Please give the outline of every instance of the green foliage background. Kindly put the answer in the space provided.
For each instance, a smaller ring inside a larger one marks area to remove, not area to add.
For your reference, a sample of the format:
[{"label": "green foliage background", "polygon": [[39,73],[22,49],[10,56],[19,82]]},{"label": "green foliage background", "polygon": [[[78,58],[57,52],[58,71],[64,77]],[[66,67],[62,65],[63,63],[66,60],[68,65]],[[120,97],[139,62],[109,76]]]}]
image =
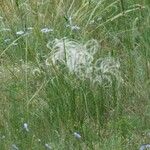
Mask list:
[{"label": "green foliage background", "polygon": [[[26,150],[40,150],[45,149],[45,143],[49,144],[53,149],[68,150],[80,149],[87,150],[137,150],[141,144],[150,142],[150,0],[57,0],[1,0],[0,3],[0,97],[0,149],[5,150],[11,149],[14,143],[19,149]],[[57,38],[63,38],[63,37],[84,43],[91,39],[95,39],[99,42],[100,46],[99,50],[95,58],[101,57],[103,58],[109,56],[119,59],[121,66],[120,70],[124,83],[118,86],[115,80],[108,86],[91,84],[88,80],[81,80],[72,75],[65,69],[56,70],[55,66],[52,70],[45,65],[45,61],[51,50],[46,47],[47,43]],[[70,15],[74,24],[79,26],[80,30],[74,31],[66,27]],[[26,31],[28,27],[33,27],[32,34],[16,35],[16,32],[21,30]],[[41,29],[46,27],[52,28],[54,32],[42,33]],[[23,123],[27,123],[29,127],[29,132],[26,132],[23,127]],[[80,133],[81,139],[74,138],[74,132]],[[37,68],[40,70],[33,75],[33,70]],[[8,42],[4,41],[9,38]]]}]

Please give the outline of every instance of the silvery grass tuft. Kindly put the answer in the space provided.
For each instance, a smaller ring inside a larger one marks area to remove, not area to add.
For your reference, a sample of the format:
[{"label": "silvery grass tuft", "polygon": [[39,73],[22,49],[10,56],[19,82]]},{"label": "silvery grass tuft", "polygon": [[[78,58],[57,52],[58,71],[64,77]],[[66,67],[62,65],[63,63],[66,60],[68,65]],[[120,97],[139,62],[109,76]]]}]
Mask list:
[{"label": "silvery grass tuft", "polygon": [[97,60],[94,65],[94,76],[95,74],[94,82],[97,82],[102,83],[103,81],[107,81],[108,83],[112,83],[112,77],[114,77],[119,83],[123,82],[123,80],[121,76],[121,74],[119,68],[120,70],[120,62],[115,60],[113,57],[108,57],[104,58],[101,58],[97,59]]},{"label": "silvery grass tuft", "polygon": [[[92,40],[87,42],[88,43],[84,45],[78,42],[69,40],[69,39],[64,38],[62,39],[55,39],[52,43],[52,47],[50,47],[51,42],[47,44],[47,47],[52,49],[49,59],[48,57],[45,64],[50,65],[50,63],[47,63],[51,61],[52,63],[53,64],[57,66],[60,64],[65,64],[71,73],[74,73],[80,77],[85,77],[92,73],[92,68],[93,56],[96,52],[98,49],[98,44],[96,40]],[[94,47],[89,45],[92,44],[96,46]],[[88,45],[89,47],[89,48],[87,47]]]},{"label": "silvery grass tuft", "polygon": [[94,84],[96,82],[101,83],[105,80],[110,83],[112,82],[112,76],[116,78],[117,81],[122,81],[121,75],[119,70],[120,66],[120,62],[111,57],[101,58],[96,59],[98,60],[94,60],[94,56],[100,48],[100,46],[97,41],[98,40],[93,39],[88,41],[85,44],[64,38],[60,39],[56,39],[52,42],[47,43],[47,47],[51,49],[50,55],[46,60],[46,65],[50,65],[52,64],[56,66],[59,66],[59,64],[65,64],[65,65],[68,69],[70,73],[72,73],[76,74],[79,78],[85,79],[89,78]]}]

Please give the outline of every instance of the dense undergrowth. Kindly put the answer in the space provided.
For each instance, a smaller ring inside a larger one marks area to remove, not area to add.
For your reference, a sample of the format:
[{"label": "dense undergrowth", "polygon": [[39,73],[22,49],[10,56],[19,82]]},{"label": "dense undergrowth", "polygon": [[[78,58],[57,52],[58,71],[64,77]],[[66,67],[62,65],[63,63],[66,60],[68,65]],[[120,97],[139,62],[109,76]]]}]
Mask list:
[{"label": "dense undergrowth", "polygon": [[150,4],[149,0],[99,0],[6,0],[0,2],[0,149],[5,150],[11,149],[16,150],[40,150],[44,149],[75,150],[135,150],[139,149],[142,144],[150,143]]}]

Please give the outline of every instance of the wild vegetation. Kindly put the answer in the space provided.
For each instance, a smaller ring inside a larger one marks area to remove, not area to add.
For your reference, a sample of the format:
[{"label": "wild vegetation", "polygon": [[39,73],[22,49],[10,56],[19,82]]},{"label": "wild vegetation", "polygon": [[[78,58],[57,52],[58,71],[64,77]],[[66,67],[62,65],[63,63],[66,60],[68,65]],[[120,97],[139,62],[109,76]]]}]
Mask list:
[{"label": "wild vegetation", "polygon": [[138,150],[142,144],[150,143],[150,0],[44,0],[1,0],[0,3],[0,150],[41,150],[45,149],[64,150]]}]

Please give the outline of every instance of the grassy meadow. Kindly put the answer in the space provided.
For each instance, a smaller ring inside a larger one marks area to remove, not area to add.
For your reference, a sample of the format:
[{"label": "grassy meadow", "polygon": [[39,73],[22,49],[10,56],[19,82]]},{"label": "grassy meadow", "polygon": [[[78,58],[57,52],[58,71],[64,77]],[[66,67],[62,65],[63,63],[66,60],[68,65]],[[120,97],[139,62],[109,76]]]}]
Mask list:
[{"label": "grassy meadow", "polygon": [[0,150],[85,150],[138,150],[142,144],[150,144],[150,0],[0,0]]}]

